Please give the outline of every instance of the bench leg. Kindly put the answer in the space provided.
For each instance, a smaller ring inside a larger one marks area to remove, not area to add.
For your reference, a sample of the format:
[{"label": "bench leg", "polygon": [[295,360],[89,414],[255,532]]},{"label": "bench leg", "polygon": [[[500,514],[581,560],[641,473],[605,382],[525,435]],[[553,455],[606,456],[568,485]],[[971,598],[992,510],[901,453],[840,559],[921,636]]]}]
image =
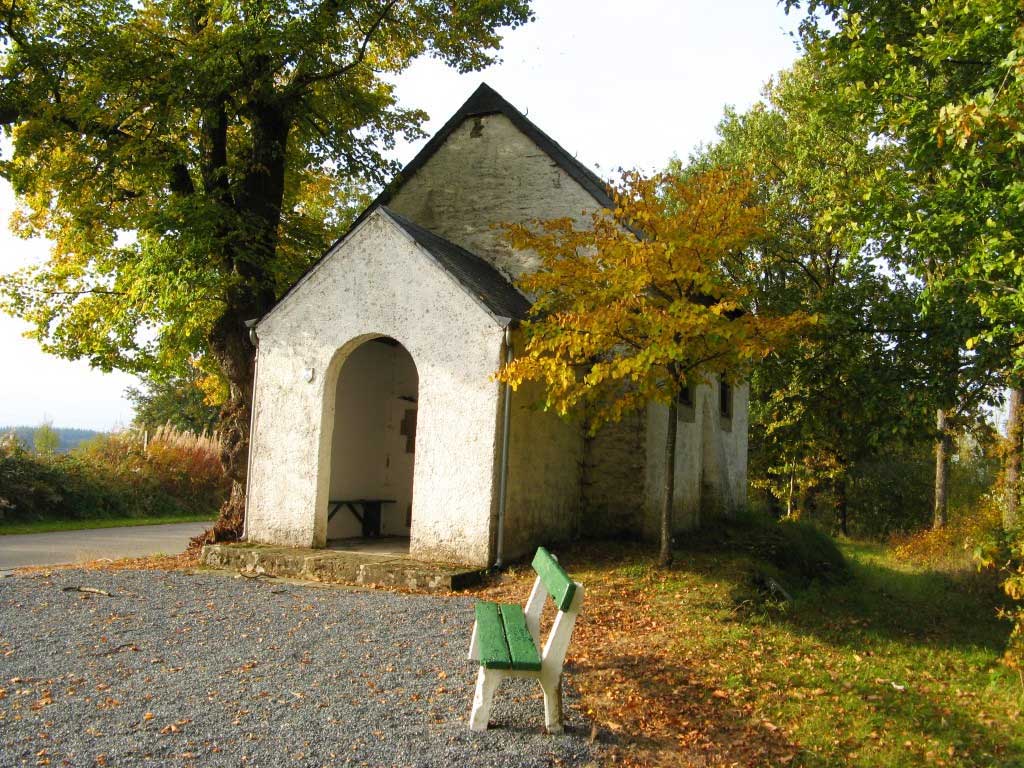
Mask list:
[{"label": "bench leg", "polygon": [[546,729],[549,734],[563,733],[562,709],[561,674],[541,674],[540,681],[544,696],[545,722]]},{"label": "bench leg", "polygon": [[485,669],[482,665],[479,670],[477,683],[470,718],[470,729],[477,732],[481,732],[487,730],[493,697],[503,677],[499,670]]},{"label": "bench leg", "polygon": [[468,658],[471,661],[479,661],[479,651],[478,628],[476,622],[474,622],[469,651]]}]

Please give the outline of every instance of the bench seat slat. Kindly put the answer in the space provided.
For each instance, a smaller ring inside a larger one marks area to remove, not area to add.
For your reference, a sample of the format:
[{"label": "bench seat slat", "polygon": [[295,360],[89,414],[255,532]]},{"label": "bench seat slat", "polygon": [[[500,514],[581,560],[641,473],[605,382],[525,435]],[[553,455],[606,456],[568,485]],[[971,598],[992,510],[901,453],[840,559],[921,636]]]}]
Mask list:
[{"label": "bench seat slat", "polygon": [[527,626],[523,609],[518,605],[501,604],[500,610],[511,659],[511,668],[517,670],[530,670],[539,671],[541,667],[541,659]]},{"label": "bench seat slat", "polygon": [[476,609],[477,636],[479,645],[480,664],[486,668],[495,669],[511,669],[511,659],[498,604],[490,602],[477,602]]},{"label": "bench seat slat", "polygon": [[543,547],[539,547],[532,562],[532,567],[536,571],[549,595],[551,596],[559,610],[564,611],[568,610],[575,594],[575,584],[565,571],[548,551]]}]

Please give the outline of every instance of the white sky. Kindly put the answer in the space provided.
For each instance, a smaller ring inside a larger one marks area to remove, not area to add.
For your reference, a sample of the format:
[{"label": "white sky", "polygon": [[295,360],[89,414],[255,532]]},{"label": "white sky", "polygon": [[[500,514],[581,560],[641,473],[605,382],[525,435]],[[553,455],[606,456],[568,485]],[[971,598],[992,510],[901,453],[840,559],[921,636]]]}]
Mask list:
[{"label": "white sky", "polygon": [[[712,140],[725,104],[745,108],[757,100],[764,82],[794,61],[797,48],[786,32],[795,28],[796,17],[787,17],[773,0],[636,0],[624,7],[620,0],[535,0],[536,22],[507,35],[501,63],[483,72],[461,75],[430,59],[418,63],[398,80],[401,104],[425,109],[432,117],[425,127],[428,134],[437,130],[483,80],[487,82],[565,148],[604,177],[619,167],[661,168],[673,155],[686,156],[698,143]],[[0,357],[6,368],[0,376],[0,424],[37,424],[49,418],[58,426],[106,429],[129,424],[133,414],[122,393],[135,380],[123,373],[104,374],[79,361],[66,361],[42,353],[36,343],[21,336],[27,324],[0,313]],[[0,227],[0,273],[46,258],[46,242],[22,242]],[[6,223],[15,204],[9,184],[0,179],[0,219]],[[400,146],[397,159],[407,163],[419,148],[419,144]]]}]

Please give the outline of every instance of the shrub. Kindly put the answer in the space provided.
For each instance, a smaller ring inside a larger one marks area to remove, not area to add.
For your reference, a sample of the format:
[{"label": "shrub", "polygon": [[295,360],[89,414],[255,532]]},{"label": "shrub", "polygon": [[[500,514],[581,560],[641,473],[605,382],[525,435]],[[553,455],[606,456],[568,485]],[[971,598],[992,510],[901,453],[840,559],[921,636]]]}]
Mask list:
[{"label": "shrub", "polygon": [[712,548],[743,552],[774,567],[788,587],[804,587],[815,581],[833,583],[843,581],[849,576],[849,569],[844,556],[830,536],[809,523],[789,520],[776,520],[766,515],[751,512],[732,519],[720,519],[710,522],[701,536]]},{"label": "shrub", "polygon": [[0,509],[6,519],[23,521],[109,517],[136,517],[213,514],[226,498],[230,486],[219,465],[219,444],[215,438],[183,432],[168,427],[159,429],[146,445],[140,433],[128,432],[98,436],[82,444],[70,454],[34,455],[12,440],[0,443]]},{"label": "shrub", "polygon": [[988,548],[1001,528],[1000,489],[994,488],[972,504],[950,504],[947,526],[941,529],[926,528],[911,534],[907,534],[893,539],[895,553],[899,558],[918,565],[943,570],[956,570],[971,566],[974,552],[982,548]]}]

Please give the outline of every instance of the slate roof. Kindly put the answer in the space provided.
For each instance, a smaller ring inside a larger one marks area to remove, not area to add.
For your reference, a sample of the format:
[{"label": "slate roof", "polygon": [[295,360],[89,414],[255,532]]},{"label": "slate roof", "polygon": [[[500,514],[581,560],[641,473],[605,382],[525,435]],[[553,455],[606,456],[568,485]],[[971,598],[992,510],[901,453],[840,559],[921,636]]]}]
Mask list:
[{"label": "slate roof", "polygon": [[501,273],[485,260],[463,248],[429,231],[384,206],[380,206],[379,210],[401,228],[471,295],[496,317],[517,320],[525,320],[531,304]]}]

